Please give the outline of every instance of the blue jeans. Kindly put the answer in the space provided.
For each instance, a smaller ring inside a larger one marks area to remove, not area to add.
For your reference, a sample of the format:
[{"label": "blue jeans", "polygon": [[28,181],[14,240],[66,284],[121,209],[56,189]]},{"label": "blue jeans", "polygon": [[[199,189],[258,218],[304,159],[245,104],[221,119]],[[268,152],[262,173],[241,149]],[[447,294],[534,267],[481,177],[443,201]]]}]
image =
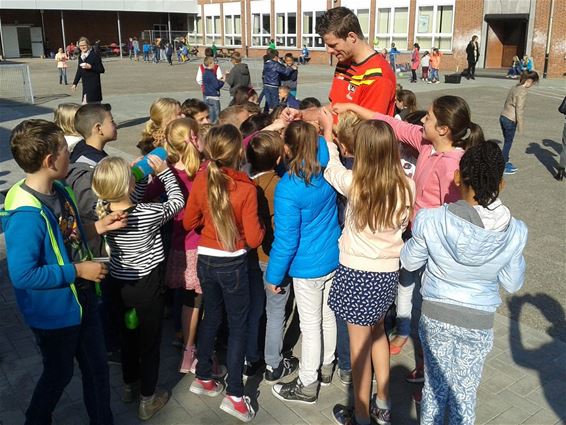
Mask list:
[{"label": "blue jeans", "polygon": [[337,337],[337,344],[336,351],[339,369],[345,371],[351,371],[350,346],[349,339],[349,335],[346,321],[336,315]]},{"label": "blue jeans", "polygon": [[439,81],[439,69],[431,68],[431,70],[429,78],[430,81]]},{"label": "blue jeans", "polygon": [[[272,292],[270,285],[265,284],[266,304],[266,324],[265,347],[264,356],[266,364],[274,369],[279,366],[283,358],[282,353],[285,328],[285,310],[291,289],[290,284],[291,280],[287,278],[280,286],[282,291],[276,294]],[[263,272],[267,268],[267,264],[260,262]]]},{"label": "blue jeans", "polygon": [[279,105],[279,91],[278,87],[271,86],[265,85],[263,89],[264,95],[266,99],[265,112],[269,112],[269,110],[273,110],[275,108]]},{"label": "blue jeans", "polygon": [[262,358],[259,347],[259,339],[261,320],[265,311],[266,296],[264,288],[263,274],[258,261],[257,253],[251,250],[248,255],[249,293],[250,304],[249,305],[248,319],[247,340],[246,350],[245,354],[246,362],[251,363],[255,363]]},{"label": "blue jeans", "polygon": [[67,84],[67,68],[58,68],[59,72],[59,83],[62,84],[63,79],[64,81],[64,83]]},{"label": "blue jeans", "polygon": [[109,373],[103,333],[98,310],[98,300],[93,287],[78,291],[78,296],[83,308],[82,321],[80,325],[51,330],[32,328],[42,356],[43,366],[43,371],[38,381],[28,408],[26,412],[26,425],[47,425],[52,423],[52,414],[65,388],[71,380],[74,370],[74,361],[76,357],[82,375],[83,389],[83,397],[91,425],[104,425],[113,424],[113,417],[110,406],[110,396]]},{"label": "blue jeans", "polygon": [[198,254],[197,273],[203,291],[204,315],[199,327],[196,375],[199,379],[208,380],[212,379],[212,358],[216,336],[223,317],[223,312],[225,307],[229,331],[228,345],[226,361],[228,370],[227,385],[227,394],[237,397],[243,396],[244,388],[242,378],[248,325],[249,297],[248,262],[247,255],[236,257],[215,257]]},{"label": "blue jeans", "polygon": [[515,134],[516,130],[517,123],[502,115],[500,117],[500,125],[503,133],[504,141],[502,151],[503,156],[505,163],[509,162],[509,156]]},{"label": "blue jeans", "polygon": [[145,62],[149,62],[150,60],[149,56],[149,52],[148,51],[144,51],[143,53],[144,59]]},{"label": "blue jeans", "polygon": [[448,425],[473,425],[475,421],[475,409],[477,390],[480,383],[484,364],[486,357],[493,347],[493,329],[469,329],[434,320],[422,314],[419,325],[419,333],[424,354],[424,363],[425,383],[422,394],[421,415],[421,425],[440,425],[445,423],[445,411],[448,407]]},{"label": "blue jeans", "polygon": [[216,99],[212,99],[208,97],[205,97],[205,103],[208,107],[209,111],[209,116],[210,122],[214,124],[217,120],[219,116],[221,105],[220,106],[220,101]]}]

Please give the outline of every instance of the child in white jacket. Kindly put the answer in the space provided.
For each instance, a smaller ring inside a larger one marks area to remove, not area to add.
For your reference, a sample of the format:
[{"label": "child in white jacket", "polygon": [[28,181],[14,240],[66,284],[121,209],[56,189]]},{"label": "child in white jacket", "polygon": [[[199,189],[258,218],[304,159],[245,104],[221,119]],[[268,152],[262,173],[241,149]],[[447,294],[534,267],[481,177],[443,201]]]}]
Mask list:
[{"label": "child in white jacket", "polygon": [[500,148],[494,141],[488,141],[467,149],[460,162],[460,169],[455,171],[454,181],[460,190],[463,200],[434,209],[423,209],[417,216],[412,228],[413,236],[401,251],[401,263],[408,271],[416,270],[426,264],[426,270],[423,275],[421,292],[423,297],[422,314],[419,326],[419,333],[424,351],[425,379],[421,409],[421,425],[444,424],[446,406],[449,411],[449,424],[474,425],[476,396],[485,359],[493,345],[493,323],[495,311],[500,304],[499,285],[503,286],[508,292],[514,292],[521,288],[524,280],[525,266],[523,252],[527,239],[527,227],[523,222],[512,217],[509,210],[497,197],[505,185],[502,178],[505,165]]}]

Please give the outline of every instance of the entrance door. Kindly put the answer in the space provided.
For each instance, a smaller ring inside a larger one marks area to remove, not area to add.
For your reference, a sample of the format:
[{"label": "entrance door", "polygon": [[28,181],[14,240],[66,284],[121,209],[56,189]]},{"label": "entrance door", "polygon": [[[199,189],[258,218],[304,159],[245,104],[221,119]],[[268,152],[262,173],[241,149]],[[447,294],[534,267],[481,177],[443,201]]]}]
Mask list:
[{"label": "entrance door", "polygon": [[32,27],[31,30],[32,56],[37,57],[41,57],[44,53],[43,38],[42,31],[41,27]]},{"label": "entrance door", "polygon": [[19,51],[20,57],[31,57],[32,55],[31,27],[17,27],[17,34],[19,47]]},{"label": "entrance door", "polygon": [[514,56],[522,58],[525,53],[526,46],[527,20],[522,17],[506,17],[502,15],[494,17],[485,16],[488,23],[488,31],[486,47],[486,68],[503,68],[510,67]]}]

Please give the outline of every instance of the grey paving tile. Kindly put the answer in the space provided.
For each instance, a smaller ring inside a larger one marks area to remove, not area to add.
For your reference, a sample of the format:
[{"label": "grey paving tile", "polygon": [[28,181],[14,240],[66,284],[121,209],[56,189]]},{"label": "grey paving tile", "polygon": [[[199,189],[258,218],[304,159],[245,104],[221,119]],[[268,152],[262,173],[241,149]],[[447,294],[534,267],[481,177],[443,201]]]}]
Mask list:
[{"label": "grey paving tile", "polygon": [[546,409],[540,409],[540,410],[526,419],[522,424],[529,425],[535,424],[540,425],[562,424],[566,423],[563,419],[559,418],[555,413]]},{"label": "grey paving tile", "polygon": [[19,410],[9,410],[1,411],[0,409],[0,424],[4,425],[17,424],[23,424],[25,420],[25,416],[23,411]]},{"label": "grey paving tile", "polygon": [[507,410],[500,415],[491,420],[488,424],[495,424],[499,425],[508,424],[520,424],[524,422],[528,418],[532,416],[532,413],[528,411],[528,410],[521,406],[514,406]]}]

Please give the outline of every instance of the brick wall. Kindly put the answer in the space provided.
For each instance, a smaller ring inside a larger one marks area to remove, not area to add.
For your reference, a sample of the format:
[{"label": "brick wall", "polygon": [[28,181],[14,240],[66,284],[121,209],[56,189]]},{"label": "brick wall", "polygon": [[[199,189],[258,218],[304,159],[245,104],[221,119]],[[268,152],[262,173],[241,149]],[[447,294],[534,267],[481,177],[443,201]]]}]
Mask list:
[{"label": "brick wall", "polygon": [[[547,77],[560,77],[566,75],[566,2],[563,0],[554,0],[554,15],[551,38],[550,47],[548,69]],[[537,0],[531,54],[533,58],[536,70],[542,74],[544,68],[545,54],[547,39],[551,0]]]}]

